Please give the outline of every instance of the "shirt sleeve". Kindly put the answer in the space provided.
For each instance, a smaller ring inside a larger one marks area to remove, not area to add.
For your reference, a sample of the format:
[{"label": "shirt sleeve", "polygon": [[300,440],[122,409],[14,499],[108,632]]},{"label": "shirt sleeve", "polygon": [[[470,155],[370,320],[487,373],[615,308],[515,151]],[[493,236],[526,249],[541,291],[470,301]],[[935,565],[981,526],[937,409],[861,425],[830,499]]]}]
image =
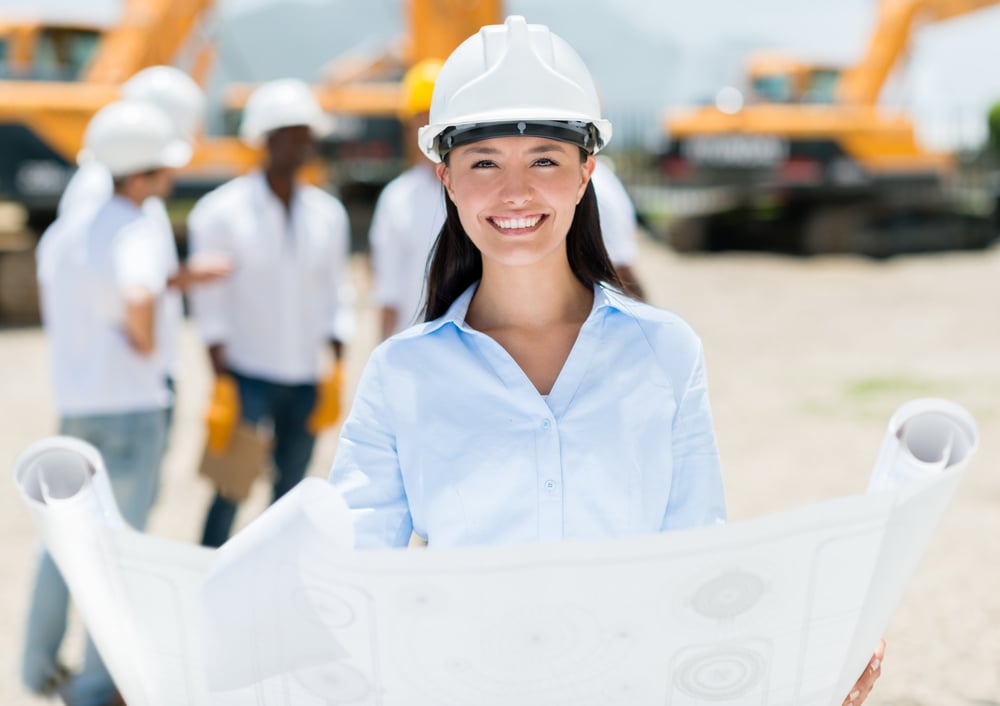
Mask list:
[{"label": "shirt sleeve", "polygon": [[667,512],[662,525],[663,531],[704,526],[726,522],[726,503],[719,457],[709,403],[703,351],[699,345],[694,367],[673,421],[673,474]]},{"label": "shirt sleeve", "polygon": [[[228,312],[231,299],[231,285],[228,277],[193,288],[188,294],[193,319],[200,336],[207,346],[224,343],[228,337],[230,329]],[[226,255],[236,263],[236,255],[231,245],[230,234],[221,219],[215,216],[212,204],[201,200],[192,210],[187,219],[189,249],[191,256],[209,253]]]},{"label": "shirt sleeve", "polygon": [[157,297],[165,291],[167,276],[165,258],[162,257],[161,243],[153,226],[145,218],[141,218],[122,229],[115,237],[113,243],[113,265],[115,280],[120,290],[132,287],[140,287]]},{"label": "shirt sleeve", "polygon": [[329,478],[331,482],[343,496],[351,511],[357,548],[407,547],[412,531],[412,521],[396,449],[395,435],[392,428],[391,412],[388,408],[376,350],[363,371],[350,412],[343,426]]},{"label": "shirt sleeve", "polygon": [[404,256],[400,240],[395,234],[393,226],[393,215],[387,194],[383,192],[376,204],[369,233],[369,240],[372,256],[373,280],[373,298],[379,306],[394,308],[398,310],[401,296],[400,287],[403,282],[401,260]]},{"label": "shirt sleeve", "polygon": [[602,169],[602,173],[594,182],[595,193],[597,197],[601,228],[606,250],[612,263],[619,266],[631,266],[638,256],[637,239],[637,221],[635,209],[625,188],[617,177],[611,171]]},{"label": "shirt sleeve", "polygon": [[354,292],[349,265],[350,235],[349,221],[345,209],[340,203],[336,201],[336,212],[331,221],[332,235],[334,239],[334,247],[330,248],[330,269],[331,275],[327,292],[326,312],[327,334],[330,339],[346,343],[352,339],[355,333]]}]

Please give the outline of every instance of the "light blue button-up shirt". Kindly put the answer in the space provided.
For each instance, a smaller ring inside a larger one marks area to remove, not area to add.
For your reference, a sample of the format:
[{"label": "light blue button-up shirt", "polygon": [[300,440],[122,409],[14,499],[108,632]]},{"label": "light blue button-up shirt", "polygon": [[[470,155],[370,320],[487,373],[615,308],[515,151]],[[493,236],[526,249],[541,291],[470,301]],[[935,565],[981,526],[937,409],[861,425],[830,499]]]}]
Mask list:
[{"label": "light blue button-up shirt", "polygon": [[473,285],[437,320],[411,327],[376,348],[361,377],[351,411],[345,422],[330,477],[352,508],[358,548],[406,546],[413,530],[433,547],[519,543],[555,540],[617,537],[713,524],[725,520],[725,498],[707,393],[701,343],[689,326],[677,316],[630,299],[608,288],[596,287],[592,309],[549,395],[543,397],[508,353],[493,339],[464,322],[475,289]]}]

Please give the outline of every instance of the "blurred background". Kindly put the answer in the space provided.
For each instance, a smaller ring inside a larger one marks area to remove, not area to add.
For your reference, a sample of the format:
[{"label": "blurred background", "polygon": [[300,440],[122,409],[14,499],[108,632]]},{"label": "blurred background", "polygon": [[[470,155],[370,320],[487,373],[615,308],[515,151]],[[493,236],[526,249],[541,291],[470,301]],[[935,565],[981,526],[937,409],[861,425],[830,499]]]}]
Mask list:
[{"label": "blurred background", "polygon": [[[981,425],[982,448],[892,621],[884,676],[869,703],[902,706],[999,706],[1000,698],[1000,545],[1000,481],[997,477],[1000,385],[998,190],[1000,154],[1000,4],[999,0],[613,0],[367,0],[0,0],[0,468],[12,468],[17,452],[56,428],[34,276],[34,247],[73,171],[84,127],[95,110],[117,97],[117,85],[145,66],[168,62],[189,71],[210,94],[209,123],[169,205],[181,253],[186,243],[184,218],[197,196],[255,165],[259,156],[235,138],[242,106],[255,83],[289,75],[307,80],[336,124],[311,178],[344,200],[351,218],[360,333],[349,352],[349,392],[378,336],[366,254],[370,212],[381,187],[404,168],[399,81],[408,66],[424,57],[442,57],[480,25],[516,13],[549,26],[582,53],[597,82],[616,135],[607,153],[640,214],[640,257],[634,268],[651,302],[682,314],[703,337],[732,519],[739,520],[863,489],[887,420],[899,403],[927,394],[954,399],[970,409]],[[205,439],[201,419],[211,379],[204,351],[189,328],[182,342],[184,368],[162,490],[149,531],[194,542],[211,490],[195,473]],[[0,487],[0,704],[39,705],[18,687],[19,644],[36,550],[34,529],[11,484]],[[325,476],[336,445],[336,429],[321,439],[310,472]],[[245,523],[267,503],[263,482],[241,519]]]}]

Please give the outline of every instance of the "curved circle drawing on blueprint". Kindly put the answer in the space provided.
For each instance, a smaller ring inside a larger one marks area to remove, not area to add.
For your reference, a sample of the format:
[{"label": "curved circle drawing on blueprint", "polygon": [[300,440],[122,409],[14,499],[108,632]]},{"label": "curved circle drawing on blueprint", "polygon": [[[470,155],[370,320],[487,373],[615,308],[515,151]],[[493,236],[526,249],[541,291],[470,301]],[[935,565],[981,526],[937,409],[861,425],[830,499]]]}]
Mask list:
[{"label": "curved circle drawing on blueprint", "polygon": [[289,601],[299,615],[317,621],[328,629],[344,629],[355,623],[356,619],[355,609],[346,599],[329,589],[314,587],[304,586],[297,587],[289,597]]},{"label": "curved circle drawing on blueprint", "polygon": [[760,576],[744,570],[729,570],[701,584],[695,591],[691,599],[692,608],[704,617],[720,621],[731,621],[753,609],[762,599],[766,590],[766,584]]},{"label": "curved circle drawing on blueprint", "polygon": [[718,701],[731,700],[743,696],[760,683],[765,673],[767,662],[763,655],[751,649],[737,646],[723,646],[718,648],[704,651],[683,661],[673,675],[677,689],[697,700]]},{"label": "curved circle drawing on blueprint", "polygon": [[364,675],[356,669],[342,662],[336,662],[318,666],[296,670],[292,675],[296,682],[311,695],[321,697],[325,703],[336,704],[354,704],[366,701],[373,692],[372,685]]},{"label": "curved circle drawing on blueprint", "polygon": [[586,612],[552,604],[536,605],[521,604],[508,614],[496,616],[483,632],[483,661],[491,675],[500,679],[517,679],[529,675],[544,679],[555,673],[576,672],[587,673],[604,659],[605,645],[600,627],[595,618]]}]

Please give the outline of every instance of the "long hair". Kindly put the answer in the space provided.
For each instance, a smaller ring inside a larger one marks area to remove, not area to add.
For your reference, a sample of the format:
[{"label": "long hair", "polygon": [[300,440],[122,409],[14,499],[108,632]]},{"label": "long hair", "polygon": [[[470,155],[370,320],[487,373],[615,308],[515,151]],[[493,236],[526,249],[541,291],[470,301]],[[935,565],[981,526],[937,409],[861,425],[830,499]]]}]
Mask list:
[{"label": "long hair", "polygon": [[[432,250],[426,285],[425,321],[431,321],[445,314],[450,306],[465,290],[482,277],[482,256],[462,227],[456,206],[445,191],[446,218]],[[591,181],[576,209],[566,239],[567,256],[571,270],[580,282],[589,288],[599,284],[608,284],[620,290],[624,289],[606,251],[601,231],[596,195]]]}]

